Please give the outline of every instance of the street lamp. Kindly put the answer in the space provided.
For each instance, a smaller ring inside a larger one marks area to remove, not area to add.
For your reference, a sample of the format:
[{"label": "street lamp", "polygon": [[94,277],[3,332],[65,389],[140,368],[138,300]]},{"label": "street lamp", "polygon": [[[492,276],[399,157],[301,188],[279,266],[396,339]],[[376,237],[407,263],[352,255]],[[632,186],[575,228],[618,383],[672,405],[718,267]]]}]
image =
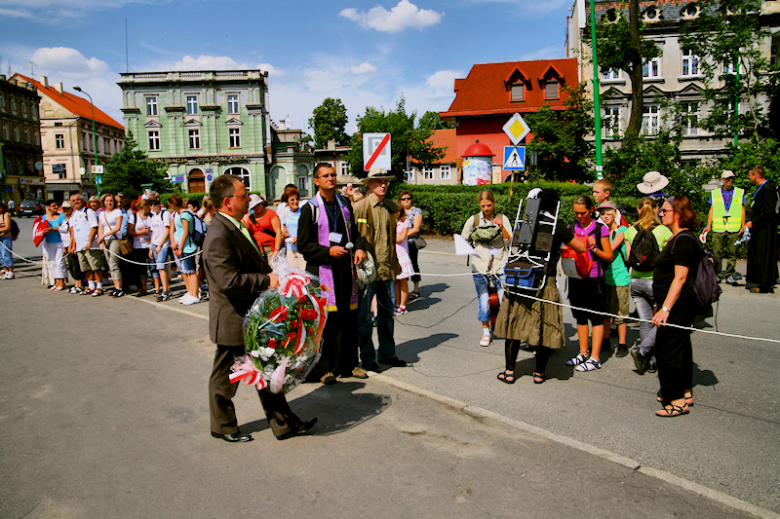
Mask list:
[{"label": "street lamp", "polygon": [[98,165],[97,144],[96,128],[94,112],[94,103],[92,99],[91,95],[84,91],[78,86],[74,86],[73,89],[84,94],[88,96],[90,100],[92,113],[93,140],[94,156],[95,166]]}]

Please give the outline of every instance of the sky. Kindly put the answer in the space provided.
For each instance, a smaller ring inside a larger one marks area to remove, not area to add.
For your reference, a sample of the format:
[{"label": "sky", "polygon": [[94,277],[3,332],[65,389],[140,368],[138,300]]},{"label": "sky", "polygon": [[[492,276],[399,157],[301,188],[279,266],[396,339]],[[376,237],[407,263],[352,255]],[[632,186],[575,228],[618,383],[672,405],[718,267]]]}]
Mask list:
[{"label": "sky", "polygon": [[367,107],[392,110],[403,95],[408,112],[445,111],[454,99],[453,79],[466,77],[473,64],[565,57],[566,17],[573,0],[157,0],[0,0],[0,73],[18,72],[36,79],[47,75],[50,83],[61,82],[69,92],[76,84],[92,96],[96,105],[123,124],[118,73],[181,70],[261,69],[269,72],[269,111],[274,122],[289,118],[292,127],[307,130],[312,111],[327,97],[340,98],[349,112],[348,133],[355,132],[356,117],[365,113]]}]

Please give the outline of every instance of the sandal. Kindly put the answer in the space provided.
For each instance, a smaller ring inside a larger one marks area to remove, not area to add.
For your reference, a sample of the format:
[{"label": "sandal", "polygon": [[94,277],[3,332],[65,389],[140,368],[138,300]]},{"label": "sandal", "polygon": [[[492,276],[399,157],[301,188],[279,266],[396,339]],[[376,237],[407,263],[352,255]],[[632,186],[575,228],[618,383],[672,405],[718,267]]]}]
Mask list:
[{"label": "sandal", "polygon": [[589,358],[586,361],[576,366],[575,370],[580,372],[593,371],[601,368],[601,361]]},{"label": "sandal", "polygon": [[95,297],[103,295],[103,290],[101,289],[94,289],[96,290],[92,291],[91,296]]},{"label": "sandal", "polygon": [[546,378],[545,374],[543,373],[534,372],[533,375],[533,380],[535,384],[541,384],[545,382]]},{"label": "sandal", "polygon": [[[684,397],[686,402],[687,407],[691,407],[694,405],[694,401],[692,395],[689,397]],[[657,399],[658,402],[663,404],[664,405],[670,405],[670,401],[666,400],[659,396]]]},{"label": "sandal", "polygon": [[581,353],[578,354],[578,355],[571,359],[566,362],[567,367],[568,366],[576,366],[585,362],[589,357],[586,356]]},{"label": "sandal", "polygon": [[664,408],[656,412],[656,416],[665,418],[674,417],[680,416],[689,413],[689,409],[687,404],[680,406],[672,404],[666,404]]},{"label": "sandal", "polygon": [[79,294],[82,295],[91,295],[92,293],[95,289],[86,288]]},{"label": "sandal", "polygon": [[514,373],[508,373],[506,369],[505,371],[501,372],[497,375],[497,379],[508,384],[514,384],[516,379]]},{"label": "sandal", "polygon": [[421,296],[420,295],[418,291],[413,291],[408,294],[408,301],[412,301],[417,299]]},{"label": "sandal", "polygon": [[482,338],[479,343],[481,347],[488,347],[490,344],[491,340],[491,336],[488,332],[488,334],[483,334]]}]

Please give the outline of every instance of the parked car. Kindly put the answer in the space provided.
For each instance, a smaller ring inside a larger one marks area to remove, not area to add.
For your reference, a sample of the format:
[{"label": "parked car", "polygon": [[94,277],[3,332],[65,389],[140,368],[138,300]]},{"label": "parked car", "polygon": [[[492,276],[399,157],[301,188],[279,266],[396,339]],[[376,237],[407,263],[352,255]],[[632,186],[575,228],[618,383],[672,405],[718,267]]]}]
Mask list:
[{"label": "parked car", "polygon": [[17,209],[17,213],[20,217],[24,216],[35,217],[33,216],[43,215],[45,212],[45,206],[43,200],[23,200],[19,205]]}]

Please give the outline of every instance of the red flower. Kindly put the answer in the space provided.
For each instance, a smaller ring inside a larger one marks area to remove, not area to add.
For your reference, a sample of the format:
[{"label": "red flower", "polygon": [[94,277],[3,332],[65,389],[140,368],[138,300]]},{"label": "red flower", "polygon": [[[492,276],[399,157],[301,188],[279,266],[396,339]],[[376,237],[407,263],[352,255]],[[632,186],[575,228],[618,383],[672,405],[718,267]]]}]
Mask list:
[{"label": "red flower", "polygon": [[276,340],[272,339],[268,342],[268,347],[275,349],[277,348],[278,344]]},{"label": "red flower", "polygon": [[304,309],[301,311],[301,315],[302,319],[310,321],[316,319],[318,315],[317,311],[313,309]]},{"label": "red flower", "polygon": [[278,323],[283,321],[288,318],[288,312],[286,306],[282,305],[273,310],[268,318],[273,322]]},{"label": "red flower", "polygon": [[290,327],[294,329],[297,328],[298,324],[298,322],[297,321],[294,321],[290,322]]}]

